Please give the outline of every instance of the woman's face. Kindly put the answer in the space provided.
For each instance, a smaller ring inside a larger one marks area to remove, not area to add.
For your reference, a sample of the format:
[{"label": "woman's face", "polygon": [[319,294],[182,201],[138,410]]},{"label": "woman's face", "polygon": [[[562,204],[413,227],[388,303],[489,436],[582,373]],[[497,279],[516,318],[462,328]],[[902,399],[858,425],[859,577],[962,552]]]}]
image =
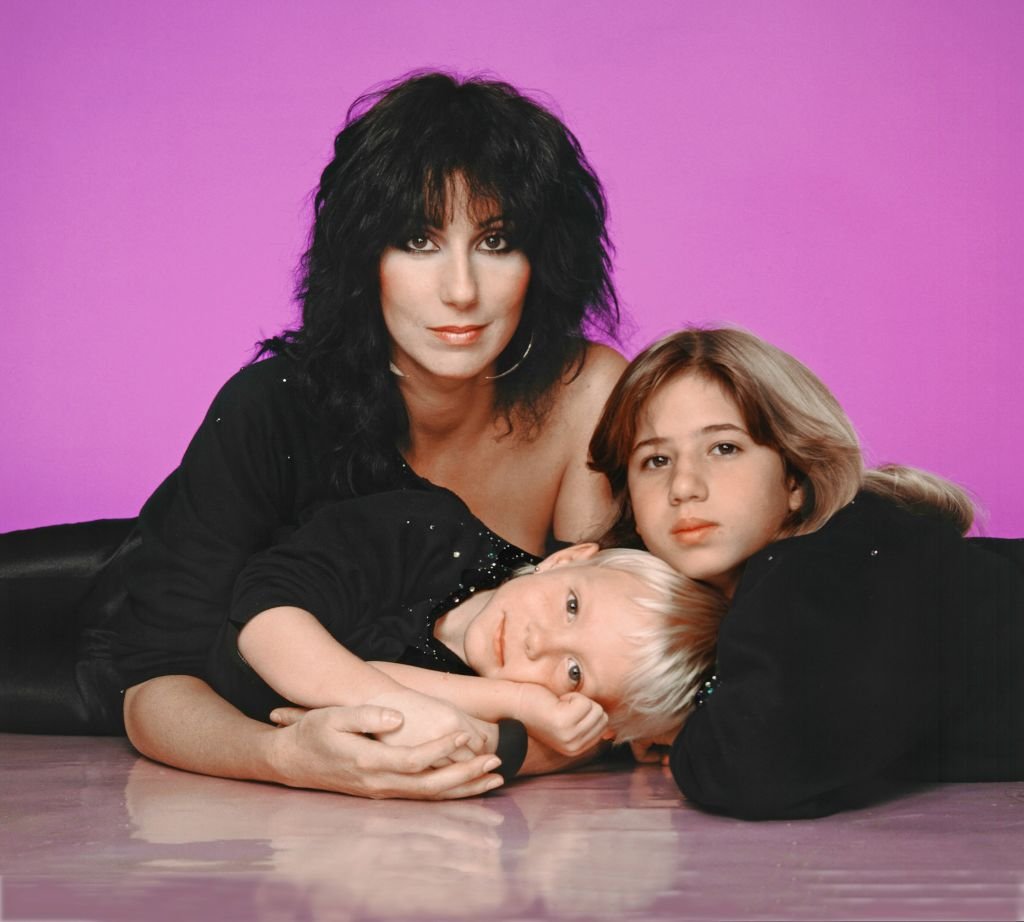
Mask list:
[{"label": "woman's face", "polygon": [[642,594],[645,586],[629,573],[578,561],[558,564],[549,556],[537,573],[513,578],[497,588],[467,626],[463,637],[465,661],[481,676],[543,685],[559,696],[576,690],[609,709],[621,700],[624,680],[636,663],[629,635],[653,625],[654,616],[631,599]]},{"label": "woman's face", "polygon": [[487,201],[470,202],[465,183],[456,177],[449,188],[451,219],[443,228],[427,227],[400,246],[387,247],[380,259],[380,287],[383,318],[391,339],[392,361],[402,374],[413,379],[427,375],[448,379],[464,380],[495,373],[495,362],[518,328],[530,278],[530,264],[524,253],[510,246],[501,215]]},{"label": "woman's face", "polygon": [[773,449],[755,443],[747,432],[738,407],[716,382],[685,372],[660,387],[642,410],[628,466],[628,486],[637,529],[648,549],[686,576],[712,584],[731,598],[746,559],[776,539],[790,513],[800,508],[803,490],[787,478],[781,456]]}]

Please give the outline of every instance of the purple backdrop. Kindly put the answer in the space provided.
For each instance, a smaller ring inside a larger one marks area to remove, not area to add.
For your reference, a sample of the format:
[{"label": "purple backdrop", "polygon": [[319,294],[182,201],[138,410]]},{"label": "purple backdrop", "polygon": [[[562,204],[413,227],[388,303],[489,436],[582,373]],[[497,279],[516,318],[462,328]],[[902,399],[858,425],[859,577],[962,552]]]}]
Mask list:
[{"label": "purple backdrop", "polygon": [[131,515],[177,461],[218,385],[250,356],[253,341],[293,321],[292,272],[306,233],[309,197],[350,100],[377,83],[426,65],[489,72],[545,95],[575,130],[605,183],[610,202],[619,287],[636,326],[627,353],[686,321],[738,322],[795,353],[823,375],[849,410],[873,459],[911,462],[959,480],[989,509],[988,534],[1024,534],[1020,392],[1024,231],[1021,158],[1024,151],[1024,2],[778,0],[774,2],[448,2],[269,3],[6,0],[0,7],[0,176],[0,302],[4,326],[0,342],[0,530],[97,517]]}]

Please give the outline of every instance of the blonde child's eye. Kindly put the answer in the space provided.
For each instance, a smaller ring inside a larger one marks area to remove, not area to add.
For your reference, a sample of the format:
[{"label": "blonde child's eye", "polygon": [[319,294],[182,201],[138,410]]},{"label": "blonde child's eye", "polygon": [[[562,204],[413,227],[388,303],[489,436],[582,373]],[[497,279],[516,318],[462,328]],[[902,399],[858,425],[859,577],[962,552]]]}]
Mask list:
[{"label": "blonde child's eye", "polygon": [[737,444],[725,442],[716,444],[712,449],[712,454],[716,454],[722,456],[730,456],[739,453],[741,450]]},{"label": "blonde child's eye", "polygon": [[569,616],[569,621],[574,621],[579,611],[579,602],[578,598],[574,592],[570,591],[566,601],[566,611]]},{"label": "blonde child's eye", "polygon": [[567,663],[567,673],[572,689],[578,688],[582,681],[582,670],[578,663],[574,660],[570,659]]}]

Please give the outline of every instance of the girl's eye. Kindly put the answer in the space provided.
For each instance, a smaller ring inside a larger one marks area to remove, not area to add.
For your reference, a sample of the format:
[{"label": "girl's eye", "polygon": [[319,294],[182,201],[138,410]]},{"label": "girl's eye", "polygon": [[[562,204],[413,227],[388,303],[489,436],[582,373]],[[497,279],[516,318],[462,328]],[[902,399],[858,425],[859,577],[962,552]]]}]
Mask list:
[{"label": "girl's eye", "polygon": [[663,455],[653,455],[646,458],[642,461],[641,466],[644,469],[655,469],[667,466],[670,462],[668,457]]},{"label": "girl's eye", "polygon": [[508,239],[502,234],[494,233],[496,234],[489,234],[480,241],[480,248],[487,252],[502,252],[510,249],[510,245]]},{"label": "girl's eye", "polygon": [[580,666],[575,660],[569,659],[567,662],[567,673],[572,689],[578,688],[582,681],[582,671]]},{"label": "girl's eye", "polygon": [[716,444],[712,449],[710,453],[722,456],[727,456],[734,455],[740,452],[741,448],[733,443],[724,442]]},{"label": "girl's eye", "polygon": [[579,602],[577,597],[574,592],[570,591],[566,601],[566,609],[570,622],[575,620],[579,610]]},{"label": "girl's eye", "polygon": [[424,235],[418,235],[410,238],[404,243],[404,249],[415,252],[426,252],[436,249],[436,245],[434,245],[430,238]]}]

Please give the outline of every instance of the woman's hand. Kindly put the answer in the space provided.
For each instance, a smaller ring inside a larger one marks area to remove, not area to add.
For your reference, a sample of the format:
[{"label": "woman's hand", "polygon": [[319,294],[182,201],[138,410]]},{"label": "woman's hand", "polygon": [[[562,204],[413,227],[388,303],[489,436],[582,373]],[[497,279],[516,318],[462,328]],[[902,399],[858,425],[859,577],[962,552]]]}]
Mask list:
[{"label": "woman's hand", "polygon": [[[461,733],[448,733],[412,746],[390,746],[364,735],[390,732],[402,724],[402,715],[377,706],[333,707],[304,711],[295,707],[275,710],[281,729],[246,717],[199,679],[189,676],[166,676],[129,688],[125,696],[125,724],[131,742],[142,754],[176,768],[219,777],[264,781],[366,797],[440,800],[479,795],[504,783],[501,777],[492,773],[497,758],[489,753],[451,764],[452,757],[464,744]],[[432,764],[450,763],[436,770]]]},{"label": "woman's hand", "polygon": [[462,740],[461,744],[432,765],[439,767],[451,761],[465,761],[486,753],[494,753],[497,745],[497,729],[495,725],[472,717],[448,702],[410,689],[404,688],[378,695],[367,703],[384,708],[390,708],[401,713],[405,717],[400,726],[388,728],[373,735],[390,746],[414,746],[443,737],[450,737]]},{"label": "woman's hand", "polygon": [[526,725],[531,736],[563,755],[576,756],[594,747],[601,739],[607,728],[608,718],[601,706],[581,693],[572,692],[559,697],[543,686],[524,683],[521,689],[517,716]]},{"label": "woman's hand", "polygon": [[298,708],[278,708],[270,715],[280,729],[276,734],[277,764],[285,768],[287,785],[299,787],[323,787],[372,798],[451,799],[481,794],[502,784],[500,776],[490,774],[499,764],[493,753],[476,754],[467,751],[467,734],[463,731],[449,732],[416,744],[385,744],[363,734],[383,735],[400,733],[404,715],[389,708],[365,705],[357,707],[332,707],[309,710]]}]

